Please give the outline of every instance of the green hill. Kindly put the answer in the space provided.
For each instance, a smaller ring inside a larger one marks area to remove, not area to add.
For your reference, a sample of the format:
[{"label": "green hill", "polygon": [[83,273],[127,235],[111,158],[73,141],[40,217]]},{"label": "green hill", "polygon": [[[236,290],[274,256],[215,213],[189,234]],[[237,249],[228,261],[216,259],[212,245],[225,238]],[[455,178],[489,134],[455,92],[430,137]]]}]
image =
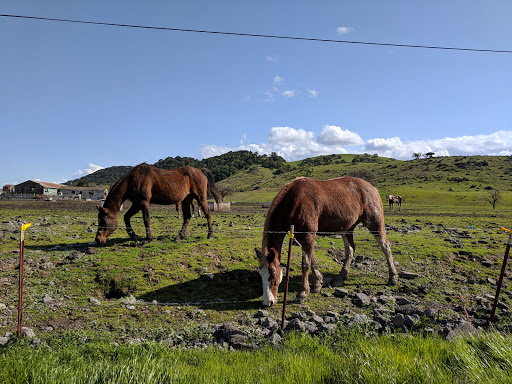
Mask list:
[{"label": "green hill", "polygon": [[[202,160],[185,157],[170,157],[157,161],[154,165],[166,169],[188,165],[200,168],[209,168],[214,174],[219,187],[227,193],[225,201],[252,202],[271,201],[277,192],[283,185],[297,177],[304,176],[319,179],[326,179],[344,176],[355,176],[368,180],[377,187],[383,197],[388,194],[400,195],[405,199],[404,206],[411,207],[419,204],[435,206],[441,200],[454,206],[462,203],[472,205],[491,205],[487,200],[491,190],[498,190],[501,195],[498,205],[512,205],[512,187],[510,183],[512,172],[512,157],[502,156],[469,156],[435,157],[403,161],[366,154],[360,155],[333,155],[321,156],[293,162],[287,162],[276,154],[268,156],[245,151],[237,151]],[[127,166],[118,166],[100,170],[90,175],[69,182],[70,185],[113,185],[120,177],[132,168]]]},{"label": "green hill", "polygon": [[512,157],[498,156],[467,156],[445,157],[404,161],[367,155],[336,155],[334,156],[324,156],[286,164],[290,167],[287,172],[276,175],[269,170],[253,167],[238,173],[220,182],[218,187],[229,188],[235,192],[225,198],[228,200],[244,202],[271,201],[277,192],[283,185],[297,177],[304,176],[319,179],[326,179],[344,176],[354,176],[364,178],[376,185],[383,197],[388,194],[401,195],[405,198],[404,206],[415,204],[435,205],[441,200],[457,206],[456,202],[491,206],[487,199],[489,192],[494,189],[501,192],[500,204],[512,205],[512,188],[510,181],[512,174]]}]

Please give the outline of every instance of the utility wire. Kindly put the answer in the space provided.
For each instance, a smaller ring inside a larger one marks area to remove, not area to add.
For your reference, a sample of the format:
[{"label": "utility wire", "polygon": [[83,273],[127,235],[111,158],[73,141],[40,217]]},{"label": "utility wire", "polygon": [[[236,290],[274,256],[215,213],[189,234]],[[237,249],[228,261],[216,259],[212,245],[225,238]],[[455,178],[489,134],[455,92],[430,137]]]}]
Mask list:
[{"label": "utility wire", "polygon": [[329,39],[313,38],[290,36],[272,35],[243,33],[219,31],[188,29],[137,25],[77,20],[53,18],[29,16],[5,14],[0,14],[0,17],[4,17],[25,19],[73,23],[97,25],[132,28],[172,31],[223,35],[247,37],[252,37],[293,40],[319,42],[365,45],[397,47],[404,48],[414,48],[457,51],[481,52],[488,53],[512,53],[512,50],[503,50],[487,49],[435,46],[404,44],[371,42]]}]

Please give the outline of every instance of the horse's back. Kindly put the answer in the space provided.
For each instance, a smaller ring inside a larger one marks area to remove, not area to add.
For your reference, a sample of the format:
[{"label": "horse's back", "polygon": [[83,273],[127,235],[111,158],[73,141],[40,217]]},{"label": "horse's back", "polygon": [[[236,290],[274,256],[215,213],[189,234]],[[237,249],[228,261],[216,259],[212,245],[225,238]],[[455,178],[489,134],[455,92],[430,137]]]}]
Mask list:
[{"label": "horse's back", "polygon": [[269,211],[270,217],[268,225],[272,221],[280,223],[280,226],[291,224],[297,225],[304,230],[346,230],[353,227],[359,222],[367,223],[377,221],[380,228],[383,215],[382,204],[379,193],[376,188],[364,180],[351,177],[343,177],[329,180],[315,180],[307,178],[299,178],[287,184],[275,198]]}]

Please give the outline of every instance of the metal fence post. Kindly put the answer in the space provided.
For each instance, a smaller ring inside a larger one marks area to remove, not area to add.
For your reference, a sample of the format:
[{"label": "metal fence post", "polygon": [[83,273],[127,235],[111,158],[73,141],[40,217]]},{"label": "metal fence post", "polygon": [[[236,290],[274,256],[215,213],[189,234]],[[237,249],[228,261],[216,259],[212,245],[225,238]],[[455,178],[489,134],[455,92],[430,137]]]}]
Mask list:
[{"label": "metal fence post", "polygon": [[282,316],[281,329],[284,329],[285,316],[287,299],[288,289],[289,284],[290,262],[291,258],[293,241],[294,237],[294,225],[291,225],[290,230],[288,233],[289,239],[289,244],[288,255],[286,271],[286,278],[284,296],[283,305]]},{"label": "metal fence post", "polygon": [[24,261],[24,238],[25,230],[31,226],[31,223],[28,223],[20,227],[21,232],[20,237],[20,254],[19,277],[19,292],[18,315],[18,336],[21,340],[22,336],[22,324],[23,302],[23,283]]},{"label": "metal fence post", "polygon": [[505,273],[507,261],[509,254],[510,248],[512,244],[512,231],[503,227],[500,229],[507,232],[509,232],[509,236],[507,244],[503,262],[501,271],[498,283],[494,301],[490,317],[489,322],[493,322],[494,321],[495,313],[498,302],[500,292],[504,275]]}]

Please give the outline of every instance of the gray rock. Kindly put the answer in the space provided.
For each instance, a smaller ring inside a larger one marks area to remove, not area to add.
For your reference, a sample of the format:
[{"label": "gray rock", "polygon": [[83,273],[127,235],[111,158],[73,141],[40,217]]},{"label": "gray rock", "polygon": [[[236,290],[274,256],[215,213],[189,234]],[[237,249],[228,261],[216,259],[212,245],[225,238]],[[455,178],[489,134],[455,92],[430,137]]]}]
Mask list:
[{"label": "gray rock", "polygon": [[401,306],[404,305],[411,304],[411,302],[408,298],[399,296],[401,297],[395,297],[395,300],[397,304]]},{"label": "gray rock", "polygon": [[291,318],[294,319],[296,318],[302,320],[306,320],[308,317],[306,313],[302,311],[298,311],[291,314]]},{"label": "gray rock", "polygon": [[369,318],[364,314],[356,314],[353,319],[349,324],[349,326],[354,325],[362,325],[370,322]]},{"label": "gray rock", "polygon": [[217,339],[223,339],[231,344],[245,344],[248,339],[248,334],[244,331],[236,327],[230,323],[225,323],[222,327],[217,330],[216,335]]},{"label": "gray rock", "polygon": [[417,305],[413,304],[405,304],[407,305],[402,305],[396,308],[395,312],[404,315],[419,315],[424,313]]},{"label": "gray rock", "polygon": [[268,311],[261,310],[257,310],[259,311],[253,316],[256,318],[262,318],[267,317],[269,316]]},{"label": "gray rock", "polygon": [[43,298],[43,303],[48,304],[54,301],[54,299],[47,293],[46,293]]},{"label": "gray rock", "polygon": [[101,304],[100,300],[96,299],[98,298],[90,297],[89,300],[89,302],[96,305],[100,305]]},{"label": "gray rock", "polygon": [[318,325],[322,324],[323,322],[324,324],[324,319],[321,317],[317,315],[313,315],[312,317],[311,315],[310,321],[312,321],[312,322],[317,324]]},{"label": "gray rock", "polygon": [[306,331],[305,330],[306,328],[304,322],[302,321],[298,318],[292,318],[287,324],[285,328],[285,329],[290,330]]},{"label": "gray rock", "polygon": [[405,320],[404,316],[400,313],[398,313],[398,314],[391,318],[391,321],[394,326],[398,328],[403,328],[405,324]]},{"label": "gray rock", "polygon": [[340,288],[336,288],[334,292],[334,296],[340,298],[346,298],[344,297],[348,296],[349,292],[347,289]]},{"label": "gray rock", "polygon": [[275,333],[274,333],[270,336],[269,340],[273,345],[277,345],[281,343],[282,339],[282,338],[279,334]]},{"label": "gray rock", "polygon": [[361,307],[370,305],[371,301],[369,297],[365,294],[363,293],[357,292],[352,295],[352,301],[356,306]]},{"label": "gray rock", "polygon": [[34,333],[33,329],[26,327],[22,327],[22,337],[30,338],[34,338],[35,336],[35,331]]},{"label": "gray rock", "polygon": [[279,327],[277,321],[271,317],[267,317],[261,319],[260,324],[262,327],[271,330],[275,330]]},{"label": "gray rock", "polygon": [[0,337],[0,346],[6,345],[9,342],[10,338],[11,337]]},{"label": "gray rock", "polygon": [[420,276],[419,274],[411,272],[403,271],[399,273],[399,277],[410,280],[419,278]]},{"label": "gray rock", "polygon": [[450,331],[446,337],[447,339],[451,341],[459,337],[469,335],[474,335],[476,334],[480,331],[474,327],[474,326],[467,322],[462,322],[454,329]]}]

